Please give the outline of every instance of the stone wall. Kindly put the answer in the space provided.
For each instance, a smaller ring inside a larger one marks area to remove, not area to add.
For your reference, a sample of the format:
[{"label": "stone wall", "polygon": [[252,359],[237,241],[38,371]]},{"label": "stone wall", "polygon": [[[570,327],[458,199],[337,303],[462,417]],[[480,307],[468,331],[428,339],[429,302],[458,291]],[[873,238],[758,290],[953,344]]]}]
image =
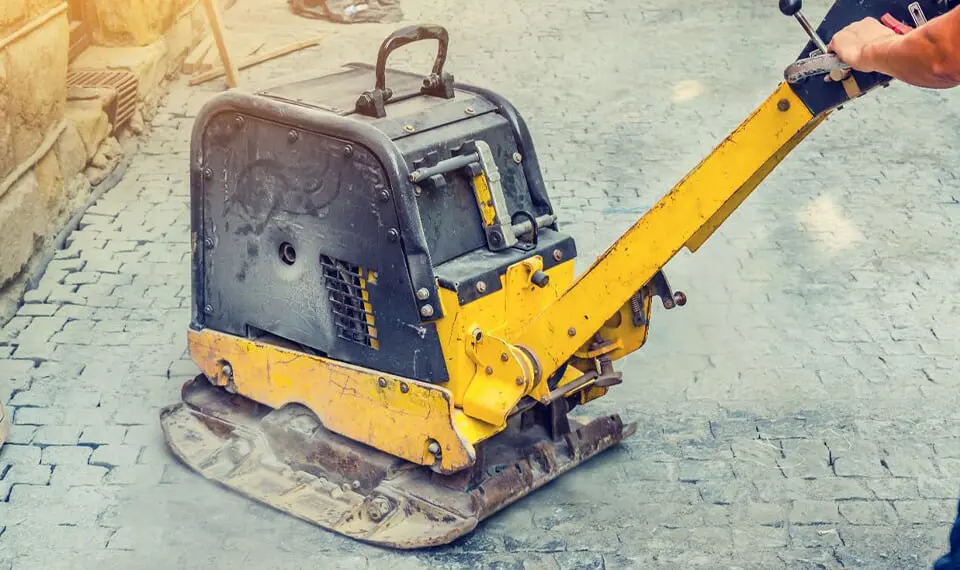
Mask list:
[{"label": "stone wall", "polygon": [[19,274],[24,264],[51,229],[62,205],[63,181],[65,173],[61,170],[56,142],[64,130],[69,29],[66,11],[62,10],[31,31],[14,35],[37,19],[42,19],[58,2],[26,2],[22,0],[4,0],[1,22],[3,33],[0,50],[0,226],[3,230],[0,246],[0,288]]},{"label": "stone wall", "polygon": [[[135,146],[137,137],[165,90],[165,83],[176,73],[184,57],[208,33],[204,9],[200,0],[85,0],[84,8],[93,43],[72,62],[68,62],[70,26],[65,0],[0,0],[0,229],[0,324],[20,300],[30,274],[35,273],[55,238],[86,205],[93,192]],[[138,109],[131,123],[115,130],[106,111],[113,95],[113,90],[68,87],[67,79],[69,69],[126,69],[138,77]]]},{"label": "stone wall", "polygon": [[193,0],[85,0],[83,6],[84,14],[91,28],[94,43],[103,46],[145,46],[156,42],[175,23],[178,14]]}]

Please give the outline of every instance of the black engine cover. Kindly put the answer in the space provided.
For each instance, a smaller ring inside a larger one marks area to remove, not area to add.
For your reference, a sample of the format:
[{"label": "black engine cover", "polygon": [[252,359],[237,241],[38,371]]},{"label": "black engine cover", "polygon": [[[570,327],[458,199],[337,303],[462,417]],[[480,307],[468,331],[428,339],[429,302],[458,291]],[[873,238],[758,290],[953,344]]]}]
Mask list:
[{"label": "black engine cover", "polygon": [[358,95],[374,86],[374,67],[352,63],[341,72],[294,82],[255,93],[234,90],[216,96],[199,113],[192,136],[191,198],[194,254],[193,279],[193,328],[209,328],[240,336],[290,342],[305,350],[377,370],[431,382],[447,381],[447,372],[434,322],[443,316],[437,298],[437,283],[457,291],[463,303],[478,297],[471,284],[483,276],[491,285],[486,295],[499,289],[498,281],[489,279],[523,257],[541,255],[547,268],[556,263],[550,252],[560,247],[565,261],[576,255],[573,240],[557,231],[555,224],[540,230],[538,246],[532,252],[514,248],[494,253],[487,249],[482,223],[467,172],[448,173],[443,188],[417,188],[408,180],[411,169],[451,157],[464,142],[482,139],[490,146],[502,178],[508,210],[539,216],[553,214],[527,128],[514,108],[496,93],[457,84],[452,98],[421,93],[422,76],[387,69],[386,82],[395,94],[382,118],[355,112]]}]

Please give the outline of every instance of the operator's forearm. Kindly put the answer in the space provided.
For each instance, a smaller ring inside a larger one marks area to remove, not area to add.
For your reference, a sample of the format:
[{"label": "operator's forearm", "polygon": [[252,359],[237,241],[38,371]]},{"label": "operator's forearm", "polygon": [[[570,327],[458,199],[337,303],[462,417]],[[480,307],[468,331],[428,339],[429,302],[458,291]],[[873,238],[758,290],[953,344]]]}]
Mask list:
[{"label": "operator's forearm", "polygon": [[866,46],[863,54],[873,69],[909,84],[930,88],[950,88],[960,85],[960,9],[955,9],[935,19],[903,36],[894,36],[887,40]]}]

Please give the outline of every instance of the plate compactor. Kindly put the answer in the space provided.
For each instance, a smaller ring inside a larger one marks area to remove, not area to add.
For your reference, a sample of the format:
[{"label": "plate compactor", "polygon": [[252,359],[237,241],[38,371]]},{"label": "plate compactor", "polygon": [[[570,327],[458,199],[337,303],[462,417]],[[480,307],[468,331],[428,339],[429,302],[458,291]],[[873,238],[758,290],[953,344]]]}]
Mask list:
[{"label": "plate compactor", "polygon": [[[853,71],[827,52],[824,42],[845,25],[868,16],[908,21],[918,11],[929,19],[948,10],[943,0],[837,0],[816,30],[803,18],[799,0],[781,0],[780,11],[799,20],[811,39],[770,96],[728,137],[579,276],[574,273],[575,241],[560,228],[527,126],[514,106],[493,91],[457,83],[444,69],[449,36],[441,26],[403,27],[381,43],[375,66],[348,63],[341,71],[254,92],[229,91],[213,98],[198,115],[192,135],[191,173],[193,316],[188,332],[189,353],[202,373],[182,387],[182,401],[161,411],[162,432],[175,455],[194,471],[237,492],[319,526],[363,541],[399,549],[446,544],[472,531],[479,522],[635,433],[617,414],[581,423],[569,415],[572,409],[605,395],[623,382],[613,363],[645,345],[654,297],[667,309],[686,303],[682,293],[672,291],[661,268],[683,247],[694,253],[789,152],[841,105],[891,81],[889,76]],[[437,40],[438,50],[432,70],[426,77],[385,67],[391,51],[419,40]]]}]

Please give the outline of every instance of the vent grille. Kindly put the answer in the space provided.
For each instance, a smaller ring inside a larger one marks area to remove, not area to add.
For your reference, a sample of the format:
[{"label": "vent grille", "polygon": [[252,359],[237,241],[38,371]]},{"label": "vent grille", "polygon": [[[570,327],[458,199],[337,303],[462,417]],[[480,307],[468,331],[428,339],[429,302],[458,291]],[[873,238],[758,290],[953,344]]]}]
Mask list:
[{"label": "vent grille", "polygon": [[126,124],[134,115],[138,99],[139,80],[137,76],[125,70],[87,69],[72,69],[67,72],[67,87],[90,87],[109,88],[114,90],[115,96],[113,102],[106,110],[108,118],[113,126],[113,134],[119,131],[120,127]]},{"label": "vent grille", "polygon": [[379,350],[379,345],[372,308],[366,286],[368,281],[375,282],[376,276],[372,272],[366,276],[362,267],[321,254],[320,262],[332,313],[339,338]]}]

